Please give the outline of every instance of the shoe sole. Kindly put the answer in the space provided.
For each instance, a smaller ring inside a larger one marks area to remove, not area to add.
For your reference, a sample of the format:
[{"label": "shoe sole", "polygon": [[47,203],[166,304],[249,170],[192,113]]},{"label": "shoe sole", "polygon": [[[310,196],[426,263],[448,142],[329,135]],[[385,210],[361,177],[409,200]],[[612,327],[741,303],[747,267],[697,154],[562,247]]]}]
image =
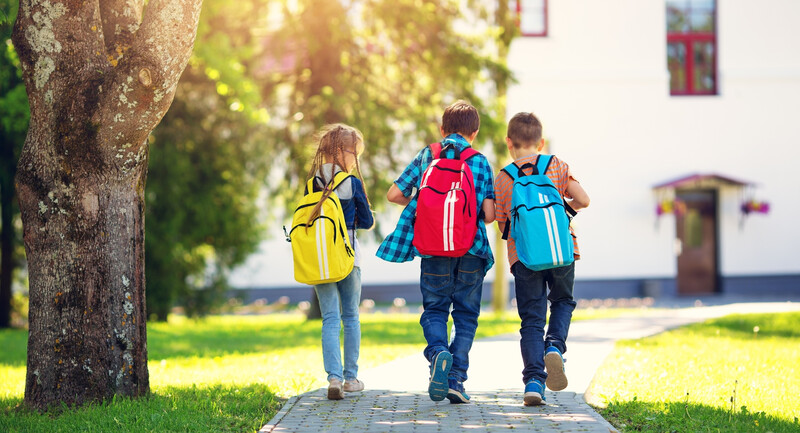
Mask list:
[{"label": "shoe sole", "polygon": [[568,380],[564,370],[563,358],[557,353],[551,352],[546,354],[544,360],[547,373],[546,383],[546,387],[554,391],[559,391],[565,389],[568,384]]},{"label": "shoe sole", "polygon": [[342,388],[330,387],[328,389],[328,393],[327,398],[330,400],[342,400],[344,396],[343,397],[343,392]]},{"label": "shoe sole", "polygon": [[469,403],[470,400],[461,393],[455,390],[449,389],[446,397],[450,402],[454,404],[458,404]]},{"label": "shoe sole", "polygon": [[343,388],[344,392],[360,392],[364,390],[363,386],[362,388],[356,389],[351,389]]},{"label": "shoe sole", "polygon": [[542,405],[546,404],[542,397],[539,393],[533,392],[525,393],[523,401],[525,406],[535,406]]},{"label": "shoe sole", "polygon": [[434,369],[430,381],[428,389],[429,397],[434,401],[442,401],[447,395],[449,390],[448,377],[452,364],[452,355],[448,352],[440,352],[436,357],[434,363]]}]

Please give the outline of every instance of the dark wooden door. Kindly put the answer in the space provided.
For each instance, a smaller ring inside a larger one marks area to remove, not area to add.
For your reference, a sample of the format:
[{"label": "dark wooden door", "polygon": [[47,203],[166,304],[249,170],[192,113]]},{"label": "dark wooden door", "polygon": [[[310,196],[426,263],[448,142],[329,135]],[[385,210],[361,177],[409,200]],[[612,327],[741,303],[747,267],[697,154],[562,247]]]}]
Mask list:
[{"label": "dark wooden door", "polygon": [[676,231],[680,246],[677,262],[678,274],[677,278],[678,294],[685,295],[710,294],[717,292],[718,271],[717,210],[717,195],[715,190],[694,190],[690,191],[676,191],[676,198],[685,204],[685,212],[679,212],[676,217]]}]

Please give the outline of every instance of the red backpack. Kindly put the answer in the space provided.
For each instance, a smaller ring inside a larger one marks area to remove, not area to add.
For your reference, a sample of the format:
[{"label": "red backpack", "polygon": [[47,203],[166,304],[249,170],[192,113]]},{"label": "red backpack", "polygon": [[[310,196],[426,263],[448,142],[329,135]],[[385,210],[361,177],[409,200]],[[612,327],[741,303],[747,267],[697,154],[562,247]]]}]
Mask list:
[{"label": "red backpack", "polygon": [[[441,142],[429,145],[433,160],[423,174],[417,199],[416,217],[414,227],[413,244],[422,255],[457,257],[463,256],[472,247],[477,229],[477,209],[475,188],[473,175],[466,161],[480,152],[469,147],[460,152],[453,144],[442,147]],[[447,158],[446,150],[452,150],[454,158]]]}]

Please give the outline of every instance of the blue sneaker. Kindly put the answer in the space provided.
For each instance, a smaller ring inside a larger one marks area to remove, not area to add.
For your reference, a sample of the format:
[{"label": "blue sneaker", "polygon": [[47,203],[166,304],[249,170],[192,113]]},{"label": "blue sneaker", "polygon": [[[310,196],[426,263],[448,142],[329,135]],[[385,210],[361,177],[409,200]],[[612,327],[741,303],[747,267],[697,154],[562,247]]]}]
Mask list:
[{"label": "blue sneaker", "polygon": [[433,401],[441,401],[447,396],[449,388],[448,383],[448,376],[452,366],[452,355],[447,351],[442,351],[435,356],[431,369],[431,376],[428,390],[429,396]]},{"label": "blue sneaker", "polygon": [[534,379],[528,382],[525,387],[524,400],[524,405],[527,406],[543,405],[546,404],[544,393],[544,385],[539,381]]},{"label": "blue sneaker", "polygon": [[456,404],[469,403],[470,399],[469,395],[465,391],[462,383],[455,379],[450,378],[448,381],[449,389],[446,397],[451,403]]},{"label": "blue sneaker", "polygon": [[547,373],[546,387],[554,391],[559,391],[565,389],[568,384],[566,373],[565,375],[564,360],[562,354],[556,347],[550,346],[545,351],[544,360]]}]

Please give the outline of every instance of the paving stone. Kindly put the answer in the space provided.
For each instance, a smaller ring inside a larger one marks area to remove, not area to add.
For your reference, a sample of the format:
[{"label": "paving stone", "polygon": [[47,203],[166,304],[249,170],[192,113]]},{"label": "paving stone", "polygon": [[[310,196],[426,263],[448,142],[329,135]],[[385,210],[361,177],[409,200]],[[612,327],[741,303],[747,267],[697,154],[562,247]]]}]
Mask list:
[{"label": "paving stone", "polygon": [[800,303],[753,303],[658,311],[642,316],[577,322],[571,326],[568,345],[566,369],[569,380],[567,389],[560,392],[546,391],[547,405],[527,408],[522,404],[521,361],[518,335],[507,335],[476,341],[470,353],[469,380],[464,384],[471,397],[470,404],[451,404],[446,400],[437,403],[430,400],[426,391],[428,366],[421,354],[396,360],[359,374],[368,389],[359,393],[346,393],[344,400],[334,401],[327,400],[327,389],[323,388],[290,398],[284,406],[260,432],[333,433],[397,433],[470,432],[605,433],[617,431],[585,402],[585,393],[595,372],[618,338],[639,338],[661,332],[673,327],[734,313],[792,311],[800,310]]}]

